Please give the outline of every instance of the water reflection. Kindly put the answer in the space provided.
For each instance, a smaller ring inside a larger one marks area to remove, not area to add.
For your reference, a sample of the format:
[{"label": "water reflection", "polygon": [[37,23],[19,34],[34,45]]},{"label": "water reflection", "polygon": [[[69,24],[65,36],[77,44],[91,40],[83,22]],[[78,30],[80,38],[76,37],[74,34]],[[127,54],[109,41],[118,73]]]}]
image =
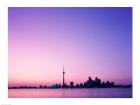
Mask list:
[{"label": "water reflection", "polygon": [[9,98],[131,98],[132,96],[132,88],[96,88],[92,89],[11,89],[7,92],[9,92]]}]

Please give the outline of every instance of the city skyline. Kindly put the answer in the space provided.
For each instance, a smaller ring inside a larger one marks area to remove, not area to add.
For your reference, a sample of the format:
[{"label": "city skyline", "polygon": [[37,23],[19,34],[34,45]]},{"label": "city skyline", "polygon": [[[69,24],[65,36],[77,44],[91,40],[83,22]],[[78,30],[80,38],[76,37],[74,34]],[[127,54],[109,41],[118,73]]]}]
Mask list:
[{"label": "city skyline", "polygon": [[26,85],[12,86],[8,86],[8,89],[51,89],[55,88],[54,89],[66,88],[70,89],[68,88],[77,88],[75,89],[80,88],[132,88],[132,84],[117,84],[114,82],[109,80],[107,81],[103,81],[97,77],[94,78],[96,79],[92,79],[92,78],[93,77],[89,76],[87,81],[84,81],[80,83],[76,83],[73,81],[69,82],[71,83],[66,83],[65,80],[65,74],[64,67],[63,65],[63,70],[62,75],[63,73],[62,77],[63,79],[62,81],[62,85],[61,83],[57,83],[49,85],[48,86],[46,81],[46,84],[42,85],[41,83],[38,87],[38,85]]},{"label": "city skyline", "polygon": [[36,8],[8,7],[8,12],[9,44],[8,42],[9,50],[8,54],[9,58],[8,65],[9,65],[8,82],[9,86],[25,85],[46,84],[62,83],[62,67],[64,66],[67,73],[65,77],[65,82],[69,83],[72,81],[79,83],[85,80],[90,74],[91,78],[95,76],[100,78],[105,81],[110,80],[116,83],[132,84],[132,8],[110,8],[102,8],[100,7],[88,8]]}]

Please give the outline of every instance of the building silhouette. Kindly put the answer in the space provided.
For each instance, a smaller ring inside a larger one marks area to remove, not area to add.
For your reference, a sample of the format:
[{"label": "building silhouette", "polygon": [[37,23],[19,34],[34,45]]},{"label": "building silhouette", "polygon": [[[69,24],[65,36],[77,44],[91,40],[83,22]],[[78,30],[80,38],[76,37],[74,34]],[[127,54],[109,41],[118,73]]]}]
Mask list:
[{"label": "building silhouette", "polygon": [[132,86],[132,84],[118,84],[120,85],[113,83],[115,82],[109,81],[105,81],[107,82],[102,81],[97,77],[94,78],[96,79],[92,79],[90,75],[87,80],[82,82],[82,83],[77,84],[76,82],[75,86],[73,81],[71,81],[69,85],[65,83],[65,76],[64,65],[63,67],[63,73],[62,71],[63,76],[62,79],[63,77],[62,85],[59,83],[53,84],[50,86],[45,85],[33,86],[25,86],[11,87],[7,87],[10,89],[25,89],[23,88],[27,89],[31,89],[31,88],[35,89],[39,88],[40,89],[49,88],[53,89],[53,88],[57,89],[55,88],[131,88]]},{"label": "building silhouette", "polygon": [[63,83],[62,88],[63,88],[67,87],[65,85],[65,76],[64,65],[63,67]]},{"label": "building silhouette", "polygon": [[74,88],[74,82],[70,82],[70,88]]}]

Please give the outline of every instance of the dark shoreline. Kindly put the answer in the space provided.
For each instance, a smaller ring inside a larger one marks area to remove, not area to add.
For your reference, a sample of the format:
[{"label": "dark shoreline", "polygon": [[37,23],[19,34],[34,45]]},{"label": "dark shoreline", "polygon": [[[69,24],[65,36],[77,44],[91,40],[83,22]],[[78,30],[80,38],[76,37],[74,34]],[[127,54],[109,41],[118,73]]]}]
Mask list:
[{"label": "dark shoreline", "polygon": [[[8,88],[8,90],[13,89],[109,89],[109,87],[106,88],[48,88],[50,87],[46,88],[23,88],[15,87],[12,87]],[[118,88],[132,88],[132,86],[130,87],[110,87],[111,88],[115,88],[113,89]]]}]

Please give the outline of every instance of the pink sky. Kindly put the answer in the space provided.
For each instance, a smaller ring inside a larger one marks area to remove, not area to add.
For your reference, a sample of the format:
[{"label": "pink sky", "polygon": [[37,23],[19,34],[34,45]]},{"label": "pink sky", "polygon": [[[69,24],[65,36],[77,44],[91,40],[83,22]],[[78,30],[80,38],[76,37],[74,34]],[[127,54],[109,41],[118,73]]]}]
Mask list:
[{"label": "pink sky", "polygon": [[62,76],[63,64],[65,69],[66,75],[65,74],[66,81],[69,85],[70,80],[76,83],[85,82],[88,78],[89,75],[94,79],[96,76],[100,78],[105,81],[109,80],[118,83],[132,83],[132,73],[131,58],[132,44],[131,40],[132,35],[131,28],[131,12],[130,8],[79,8],[58,8],[9,8],[9,85],[31,85],[46,84],[48,85],[56,83],[62,83]]}]

